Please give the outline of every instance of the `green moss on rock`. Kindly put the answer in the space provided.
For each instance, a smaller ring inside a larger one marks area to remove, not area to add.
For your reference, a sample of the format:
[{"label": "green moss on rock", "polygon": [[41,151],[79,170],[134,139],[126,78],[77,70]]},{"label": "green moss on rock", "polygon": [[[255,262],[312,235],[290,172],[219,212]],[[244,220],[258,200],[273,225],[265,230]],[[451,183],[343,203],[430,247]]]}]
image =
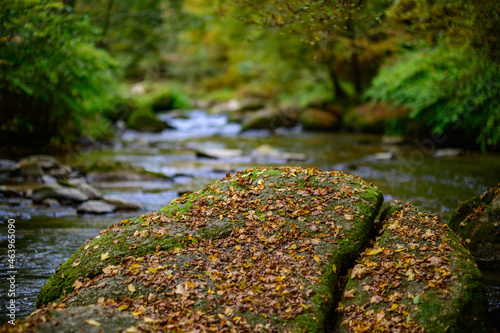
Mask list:
[{"label": "green moss on rock", "polygon": [[383,200],[379,190],[356,177],[337,172],[326,172],[315,169],[284,168],[246,170],[217,181],[201,190],[175,200],[163,209],[144,215],[137,219],[122,221],[101,232],[99,236],[88,242],[57,270],[41,291],[37,301],[38,308],[52,301],[70,307],[94,304],[119,309],[136,317],[147,330],[184,330],[233,328],[238,331],[297,331],[322,332],[329,313],[333,310],[339,273],[348,267],[370,235],[373,222]]},{"label": "green moss on rock", "polygon": [[382,215],[383,227],[379,238],[373,247],[366,250],[352,270],[339,307],[340,316],[337,322],[336,332],[366,332],[379,331],[430,332],[489,332],[487,317],[487,306],[482,275],[468,252],[460,243],[457,236],[440,220],[439,216],[427,213],[409,204],[403,205],[397,202],[391,204]]},{"label": "green moss on rock", "polygon": [[463,244],[468,248],[476,260],[480,265],[499,268],[500,266],[500,184],[483,193],[482,195],[474,197],[463,203],[453,212],[448,224],[462,239]]}]

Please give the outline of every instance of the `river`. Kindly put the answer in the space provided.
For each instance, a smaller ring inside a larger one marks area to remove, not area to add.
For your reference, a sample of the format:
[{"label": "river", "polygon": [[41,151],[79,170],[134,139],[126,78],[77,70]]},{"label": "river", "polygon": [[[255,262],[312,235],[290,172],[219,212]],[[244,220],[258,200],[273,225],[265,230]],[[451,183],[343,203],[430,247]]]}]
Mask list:
[{"label": "river", "polygon": [[[384,145],[382,136],[350,133],[303,132],[299,127],[274,131],[260,130],[241,132],[240,124],[231,124],[225,115],[209,115],[202,111],[193,111],[181,117],[175,117],[165,114],[160,117],[175,128],[161,133],[141,133],[126,130],[121,133],[114,144],[113,148],[60,156],[61,161],[72,164],[106,158],[127,162],[172,177],[175,182],[131,182],[94,184],[106,194],[112,194],[144,204],[144,212],[161,208],[184,192],[197,190],[230,172],[261,166],[297,165],[328,170],[338,169],[348,173],[356,174],[379,187],[386,203],[394,199],[409,201],[430,211],[439,213],[445,221],[459,203],[499,183],[500,179],[500,155],[467,152],[458,156],[433,156],[436,152],[430,139],[399,146]],[[100,216],[90,215],[78,216],[74,208],[44,208],[32,204],[30,200],[0,201],[0,216],[3,222],[0,244],[0,277],[5,283],[8,269],[6,259],[6,216],[16,215],[17,283],[18,318],[27,315],[35,309],[36,294],[62,261],[66,261],[87,239],[97,236],[99,231],[120,220],[137,216],[142,212],[122,213]],[[485,271],[490,308],[500,306],[500,271]],[[7,321],[5,290],[3,290],[0,313],[1,323]],[[208,151],[224,156],[220,158],[201,157],[200,152]],[[34,184],[22,184],[29,187]]]}]

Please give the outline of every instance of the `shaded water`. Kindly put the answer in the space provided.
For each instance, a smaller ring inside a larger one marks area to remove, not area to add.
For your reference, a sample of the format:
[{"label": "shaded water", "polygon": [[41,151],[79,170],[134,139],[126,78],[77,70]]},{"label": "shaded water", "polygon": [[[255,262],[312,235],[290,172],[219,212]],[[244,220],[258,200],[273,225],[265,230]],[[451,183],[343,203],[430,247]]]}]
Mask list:
[{"label": "shaded water", "polygon": [[[111,194],[142,203],[146,212],[165,206],[180,193],[199,189],[216,179],[222,178],[229,172],[260,166],[298,165],[306,167],[312,166],[325,170],[337,169],[349,173],[356,173],[364,179],[378,186],[384,194],[385,202],[395,199],[410,201],[430,211],[438,213],[446,220],[452,211],[461,201],[483,192],[500,181],[500,156],[492,154],[468,153],[461,156],[436,158],[432,156],[433,150],[421,149],[417,145],[395,146],[383,146],[381,136],[349,133],[306,133],[299,128],[275,131],[272,135],[269,131],[253,131],[240,133],[241,127],[236,124],[228,124],[226,116],[210,116],[197,110],[188,118],[172,118],[168,114],[161,117],[177,128],[157,134],[124,131],[113,149],[98,151],[63,157],[67,162],[74,163],[110,158],[121,161],[126,161],[151,171],[160,172],[172,177],[174,182],[143,182],[95,183],[106,194]],[[77,216],[74,208],[50,209],[32,205],[27,199],[0,203],[0,217],[15,214],[23,214],[22,218],[16,218],[17,278],[17,291],[18,317],[23,317],[33,311],[37,293],[59,264],[71,256],[84,241],[97,235],[100,230],[123,219],[138,216],[141,212],[100,216]],[[500,273],[489,271],[485,273],[491,306],[500,306]],[[265,156],[257,154],[256,147],[268,145],[282,152],[303,153],[305,160],[288,161],[282,156]],[[0,241],[0,280],[5,281],[7,277],[6,249],[6,219],[4,219]],[[207,149],[223,152],[228,149],[239,150],[236,156],[220,159],[199,158],[195,152]],[[0,322],[6,322],[6,299],[1,299]],[[376,153],[389,152],[394,155],[394,159],[386,159]]]}]

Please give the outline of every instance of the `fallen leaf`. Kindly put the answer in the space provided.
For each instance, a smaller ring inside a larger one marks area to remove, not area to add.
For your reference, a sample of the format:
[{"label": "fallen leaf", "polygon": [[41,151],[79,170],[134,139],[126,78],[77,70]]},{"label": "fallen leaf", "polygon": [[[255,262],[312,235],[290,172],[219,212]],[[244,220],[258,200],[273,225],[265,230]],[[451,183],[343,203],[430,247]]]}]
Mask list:
[{"label": "fallen leaf", "polygon": [[104,261],[110,258],[109,252],[108,252],[101,254],[101,261]]},{"label": "fallen leaf", "polygon": [[92,319],[87,319],[89,320],[84,320],[84,323],[86,323],[93,326],[98,327],[102,326],[100,325],[102,324]]},{"label": "fallen leaf", "polygon": [[128,290],[132,293],[134,293],[136,290],[135,286],[133,284],[129,284],[128,286]]},{"label": "fallen leaf", "polygon": [[344,298],[348,299],[353,298],[354,298],[355,291],[356,290],[353,289],[349,290],[345,292],[344,293]]}]

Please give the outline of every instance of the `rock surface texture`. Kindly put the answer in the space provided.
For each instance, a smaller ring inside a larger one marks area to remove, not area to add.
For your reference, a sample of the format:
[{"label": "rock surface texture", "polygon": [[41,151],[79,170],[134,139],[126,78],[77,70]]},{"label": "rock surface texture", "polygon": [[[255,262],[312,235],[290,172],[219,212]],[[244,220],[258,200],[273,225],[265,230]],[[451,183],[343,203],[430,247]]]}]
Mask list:
[{"label": "rock surface texture", "polygon": [[410,204],[402,205],[394,201],[382,215],[382,224],[381,235],[373,247],[367,248],[361,256],[358,263],[352,270],[337,311],[341,314],[335,332],[373,332],[377,331],[394,332],[490,332],[487,319],[487,308],[482,275],[468,252],[460,243],[457,237],[437,215],[425,213]]},{"label": "rock surface texture", "polygon": [[500,183],[498,185],[488,190],[481,195],[474,197],[467,201],[462,203],[453,213],[449,221],[449,225],[461,238],[479,265],[489,267],[500,268]]},{"label": "rock surface texture", "polygon": [[[65,263],[45,285],[37,301],[39,307],[55,302],[65,307],[77,307],[96,304],[130,314],[140,321],[136,328],[152,331],[190,331],[214,329],[220,331],[322,331],[328,314],[334,310],[334,295],[340,271],[353,260],[368,237],[374,220],[382,201],[382,195],[378,190],[360,179],[337,172],[325,172],[314,169],[288,168],[246,170],[218,181],[202,190],[176,200],[162,210],[116,224],[105,230],[95,239],[87,243]],[[40,315],[50,315],[43,311]]]}]

